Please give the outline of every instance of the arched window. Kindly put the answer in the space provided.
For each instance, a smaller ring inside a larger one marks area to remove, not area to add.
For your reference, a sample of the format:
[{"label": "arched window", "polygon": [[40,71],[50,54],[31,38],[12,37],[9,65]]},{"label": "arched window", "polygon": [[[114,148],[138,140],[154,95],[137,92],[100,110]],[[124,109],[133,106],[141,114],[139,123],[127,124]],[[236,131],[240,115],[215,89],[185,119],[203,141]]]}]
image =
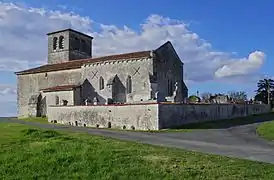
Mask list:
[{"label": "arched window", "polygon": [[99,88],[100,90],[104,89],[104,80],[101,76],[99,79]]},{"label": "arched window", "polygon": [[57,48],[57,42],[58,38],[56,37],[54,37],[53,40],[53,50],[56,50]]},{"label": "arched window", "polygon": [[126,82],[127,93],[132,93],[132,81],[131,76],[128,76]]},{"label": "arched window", "polygon": [[59,38],[59,49],[64,49],[64,38],[65,37],[61,36]]},{"label": "arched window", "polygon": [[59,97],[57,96],[55,97],[56,105],[59,105]]}]

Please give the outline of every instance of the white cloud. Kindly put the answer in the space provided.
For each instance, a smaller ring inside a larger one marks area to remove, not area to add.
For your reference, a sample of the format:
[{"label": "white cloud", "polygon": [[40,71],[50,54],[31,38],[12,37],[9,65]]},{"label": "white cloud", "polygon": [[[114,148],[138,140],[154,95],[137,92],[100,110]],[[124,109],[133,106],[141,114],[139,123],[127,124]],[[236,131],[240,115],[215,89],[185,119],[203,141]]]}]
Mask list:
[{"label": "white cloud", "polygon": [[254,51],[256,52],[252,52],[248,57],[249,58],[245,58],[237,60],[232,60],[227,64],[224,65],[215,72],[215,76],[219,78],[230,76],[243,75],[248,74],[254,72],[256,72],[262,65],[264,63],[265,55],[264,53],[259,51]]},{"label": "white cloud", "polygon": [[[238,58],[234,58],[235,52],[223,52],[214,50],[211,44],[197,35],[197,34],[191,31],[189,25],[182,21],[156,15],[151,15],[140,25],[141,29],[140,31],[133,30],[125,25],[122,29],[114,25],[107,25],[102,22],[98,23],[88,17],[83,17],[77,14],[70,12],[63,8],[59,11],[54,11],[42,8],[34,8],[7,3],[0,2],[0,71],[17,71],[37,66],[46,62],[47,52],[47,38],[46,33],[64,28],[70,27],[94,36],[93,46],[94,56],[98,56],[126,52],[142,50],[154,49],[170,39],[185,65],[185,72],[188,82],[199,82],[225,79],[229,77],[236,79],[256,74],[264,62],[265,54],[259,50],[251,53],[246,57]],[[14,91],[7,90],[2,93]],[[0,90],[0,96],[2,91]]]},{"label": "white cloud", "polygon": [[[211,80],[216,77],[220,78],[225,76],[246,75],[259,69],[263,63],[265,57],[263,52],[256,51],[245,57],[237,59],[233,58],[233,53],[215,51],[212,47],[210,43],[202,39],[195,33],[190,30],[189,26],[182,21],[156,15],[149,16],[141,26],[141,31],[139,32],[128,27],[120,28],[114,25],[106,25],[101,23],[97,23],[88,17],[83,17],[77,14],[71,12],[61,11],[56,11],[40,8],[29,8],[9,3],[0,3],[0,53],[4,55],[0,57],[1,66],[0,70],[7,70],[14,71],[36,66],[45,62],[47,50],[47,40],[46,33],[59,29],[71,27],[90,34],[95,37],[94,42],[94,55],[96,56],[140,50],[156,48],[163,43],[168,40],[172,42],[181,58],[184,62],[187,79],[193,81],[200,81]],[[93,31],[96,27],[100,27],[98,31]]]}]

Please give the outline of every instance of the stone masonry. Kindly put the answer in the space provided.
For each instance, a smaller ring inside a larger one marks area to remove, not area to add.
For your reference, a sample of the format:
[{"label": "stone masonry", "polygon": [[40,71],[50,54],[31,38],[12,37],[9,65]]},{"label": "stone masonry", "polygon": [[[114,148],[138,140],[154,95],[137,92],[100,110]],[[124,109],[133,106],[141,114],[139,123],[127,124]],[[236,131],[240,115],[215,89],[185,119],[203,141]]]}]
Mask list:
[{"label": "stone masonry", "polygon": [[133,130],[156,130],[179,127],[185,124],[209,121],[215,121],[258,114],[266,113],[270,111],[270,106],[261,104],[254,105],[252,104],[243,104],[239,105],[227,104],[203,105],[193,104],[194,105],[184,104],[173,104],[151,103],[149,104],[140,104],[118,105],[76,106],[61,106],[63,107],[53,106],[49,107],[49,112],[48,121],[75,126],[82,126],[102,128],[113,128]]},{"label": "stone masonry", "polygon": [[147,130],[157,130],[165,128],[174,127],[189,123],[223,119],[263,113],[270,111],[270,107],[265,105],[187,105],[182,103],[188,96],[188,90],[184,80],[184,65],[178,56],[170,41],[153,50],[134,52],[112,55],[101,57],[92,57],[92,43],[93,37],[71,29],[66,29],[54,32],[48,34],[48,64],[38,67],[18,72],[16,72],[17,78],[17,91],[18,113],[18,117],[43,116],[47,116],[49,121],[78,126],[85,126]]},{"label": "stone masonry", "polygon": [[164,101],[181,102],[188,96],[188,91],[183,79],[183,64],[170,42],[166,43],[154,50],[135,52],[113,55],[102,57],[92,57],[92,37],[70,29],[48,33],[48,64],[39,67],[17,72],[17,87],[18,117],[41,116],[48,116],[48,107],[54,105],[54,106],[73,105],[96,104],[100,105],[105,104],[118,104],[158,102]]}]

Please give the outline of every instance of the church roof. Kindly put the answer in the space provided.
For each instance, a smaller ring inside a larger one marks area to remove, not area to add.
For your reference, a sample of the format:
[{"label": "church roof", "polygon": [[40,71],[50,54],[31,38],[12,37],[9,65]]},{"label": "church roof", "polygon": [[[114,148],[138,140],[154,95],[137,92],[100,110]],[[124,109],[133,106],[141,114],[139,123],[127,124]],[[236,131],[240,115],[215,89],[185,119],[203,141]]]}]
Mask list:
[{"label": "church roof", "polygon": [[130,59],[141,58],[150,57],[150,55],[151,51],[138,51],[140,52],[135,52],[120,54],[113,55],[100,57],[94,58],[83,59],[77,60],[73,60],[68,62],[53,64],[48,64],[26,70],[15,72],[16,75],[20,75],[29,74],[39,73],[55,71],[65,70],[81,68],[82,65],[89,63],[94,63],[108,61],[114,61],[124,59]]},{"label": "church roof", "polygon": [[41,89],[41,91],[46,92],[61,91],[72,90],[77,87],[79,87],[79,85],[62,85],[60,86],[56,86],[43,89]]}]

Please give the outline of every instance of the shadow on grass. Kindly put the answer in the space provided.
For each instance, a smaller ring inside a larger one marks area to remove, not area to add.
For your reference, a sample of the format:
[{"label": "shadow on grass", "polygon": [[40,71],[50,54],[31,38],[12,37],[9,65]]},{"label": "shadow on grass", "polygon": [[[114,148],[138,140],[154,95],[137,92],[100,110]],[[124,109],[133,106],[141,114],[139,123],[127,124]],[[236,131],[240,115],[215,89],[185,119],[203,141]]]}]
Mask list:
[{"label": "shadow on grass", "polygon": [[257,123],[270,121],[274,120],[274,113],[272,112],[270,113],[263,114],[259,115],[256,115],[244,117],[239,118],[227,119],[212,121],[204,122],[200,123],[196,123],[188,124],[177,127],[171,128],[174,129],[222,129],[239,126],[244,125]]}]

